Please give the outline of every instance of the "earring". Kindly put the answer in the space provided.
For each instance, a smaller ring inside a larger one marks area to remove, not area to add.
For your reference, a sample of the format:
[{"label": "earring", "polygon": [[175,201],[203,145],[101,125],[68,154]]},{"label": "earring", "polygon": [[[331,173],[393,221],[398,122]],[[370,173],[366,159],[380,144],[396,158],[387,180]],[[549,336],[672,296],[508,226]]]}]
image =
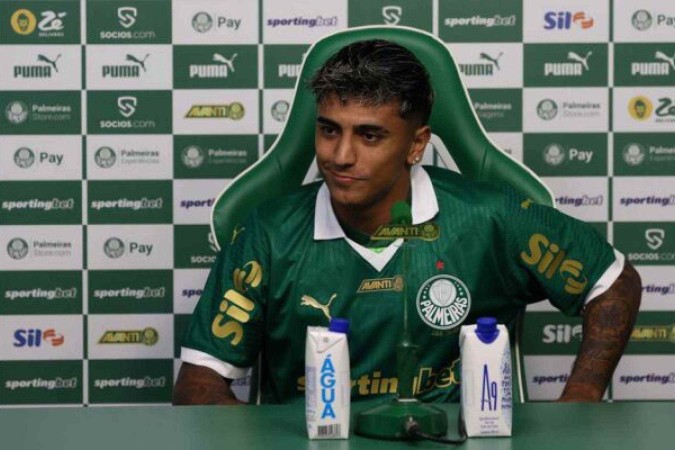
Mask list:
[{"label": "earring", "polygon": [[414,164],[416,164],[420,162],[421,161],[421,157],[420,156],[416,156],[414,159]]}]

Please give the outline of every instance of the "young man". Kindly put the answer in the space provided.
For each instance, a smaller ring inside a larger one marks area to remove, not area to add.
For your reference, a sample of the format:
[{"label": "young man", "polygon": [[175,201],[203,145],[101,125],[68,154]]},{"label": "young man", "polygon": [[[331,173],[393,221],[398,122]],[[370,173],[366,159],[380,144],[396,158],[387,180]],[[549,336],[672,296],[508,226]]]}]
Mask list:
[{"label": "young man", "polygon": [[[192,320],[181,355],[184,362],[174,392],[174,404],[237,404],[228,384],[260,361],[261,401],[269,403],[302,401],[304,386],[304,349],[306,326],[326,325],[331,317],[350,318],[350,346],[354,400],[396,393],[395,350],[402,324],[401,290],[406,289],[409,303],[411,334],[422,350],[414,390],[422,401],[450,401],[458,399],[458,329],[482,316],[493,316],[513,329],[516,318],[527,304],[546,298],[565,313],[584,315],[584,334],[579,354],[561,401],[599,401],[629,337],[639,305],[640,281],[636,271],[592,228],[553,209],[536,205],[508,189],[471,181],[446,170],[418,166],[431,132],[427,123],[434,98],[425,69],[410,51],[391,42],[365,41],[343,48],[316,73],[310,84],[317,98],[315,153],[324,182],[303,187],[290,196],[258,207],[239,229],[244,230],[218,256]],[[433,224],[441,231],[409,252],[410,264],[405,268],[399,240],[384,242],[370,239],[377,227],[389,223],[391,206],[404,199],[411,203],[413,224]]]}]

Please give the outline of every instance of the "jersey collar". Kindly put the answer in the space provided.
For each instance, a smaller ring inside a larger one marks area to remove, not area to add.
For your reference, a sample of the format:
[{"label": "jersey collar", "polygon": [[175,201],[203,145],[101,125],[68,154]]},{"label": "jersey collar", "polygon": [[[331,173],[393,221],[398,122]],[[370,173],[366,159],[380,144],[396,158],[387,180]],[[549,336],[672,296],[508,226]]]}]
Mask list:
[{"label": "jersey collar", "polygon": [[[420,224],[428,221],[434,218],[439,211],[437,200],[430,177],[427,173],[421,166],[416,165],[411,168],[411,178],[412,200],[411,208],[413,224]],[[314,240],[327,240],[344,238],[348,239],[339,223],[332,207],[330,199],[330,192],[324,182],[318,192],[315,205]]]}]

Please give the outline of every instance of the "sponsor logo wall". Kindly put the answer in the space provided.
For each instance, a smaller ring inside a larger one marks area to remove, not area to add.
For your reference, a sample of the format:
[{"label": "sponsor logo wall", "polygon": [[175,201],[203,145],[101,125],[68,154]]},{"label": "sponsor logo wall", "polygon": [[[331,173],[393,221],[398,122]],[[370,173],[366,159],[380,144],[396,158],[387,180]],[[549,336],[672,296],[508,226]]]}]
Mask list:
[{"label": "sponsor logo wall", "polygon": [[[0,405],[168,403],[177,372],[180,341],[216,253],[208,225],[210,208],[219,192],[264,153],[284,126],[303,57],[313,41],[326,34],[351,27],[373,24],[415,27],[437,35],[453,53],[478,116],[492,139],[542,177],[553,190],[560,209],[591,224],[634,263],[643,277],[643,307],[635,332],[606,396],[615,399],[675,399],[675,274],[675,6],[659,0],[511,0],[493,1],[437,0],[317,1],[103,0],[26,1],[8,0],[0,3],[0,230]],[[527,390],[530,399],[554,399],[561,393],[581,338],[581,324],[542,302],[527,313],[523,338]],[[234,385],[242,399],[248,394],[248,380],[238,380]],[[439,159],[427,154],[429,164]]]}]

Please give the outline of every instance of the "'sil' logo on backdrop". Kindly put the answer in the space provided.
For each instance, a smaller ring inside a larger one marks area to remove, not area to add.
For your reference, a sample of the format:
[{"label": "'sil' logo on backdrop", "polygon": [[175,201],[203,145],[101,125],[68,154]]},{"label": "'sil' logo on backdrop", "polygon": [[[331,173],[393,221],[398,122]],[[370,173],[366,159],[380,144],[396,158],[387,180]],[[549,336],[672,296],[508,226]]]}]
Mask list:
[{"label": "'sil' logo on backdrop", "polygon": [[645,237],[647,244],[650,249],[655,250],[659,249],[663,245],[665,238],[665,230],[658,228],[653,228],[645,230]]},{"label": "'sil' logo on backdrop", "polygon": [[114,237],[107,240],[104,244],[103,248],[104,252],[109,258],[116,259],[120,257],[124,254],[125,248],[124,243],[118,238]]},{"label": "'sil' logo on backdrop", "polygon": [[7,248],[7,252],[11,259],[19,260],[27,256],[29,247],[27,242],[21,238],[14,238],[9,241]]},{"label": "'sil' logo on backdrop", "polygon": [[385,24],[390,25],[396,25],[400,23],[402,14],[402,7],[393,5],[389,5],[382,8],[382,15],[384,19]]},{"label": "'sil' logo on backdrop", "polygon": [[14,157],[14,161],[17,166],[24,169],[32,166],[35,161],[35,155],[33,151],[29,148],[25,147],[21,147],[15,152]]},{"label": "'sil' logo on backdrop", "polygon": [[644,31],[650,28],[652,24],[653,20],[651,15],[648,11],[644,10],[637,10],[633,15],[631,21],[632,25],[636,30],[640,31]]},{"label": "'sil' logo on backdrop", "polygon": [[138,12],[137,13],[137,8],[133,7],[120,7],[117,12],[119,23],[121,26],[128,29],[134,25],[136,21]]},{"label": "'sil' logo on backdrop", "polygon": [[120,113],[126,118],[130,117],[136,112],[137,102],[137,98],[130,96],[125,96],[123,97],[119,97],[117,101],[118,108]]}]

